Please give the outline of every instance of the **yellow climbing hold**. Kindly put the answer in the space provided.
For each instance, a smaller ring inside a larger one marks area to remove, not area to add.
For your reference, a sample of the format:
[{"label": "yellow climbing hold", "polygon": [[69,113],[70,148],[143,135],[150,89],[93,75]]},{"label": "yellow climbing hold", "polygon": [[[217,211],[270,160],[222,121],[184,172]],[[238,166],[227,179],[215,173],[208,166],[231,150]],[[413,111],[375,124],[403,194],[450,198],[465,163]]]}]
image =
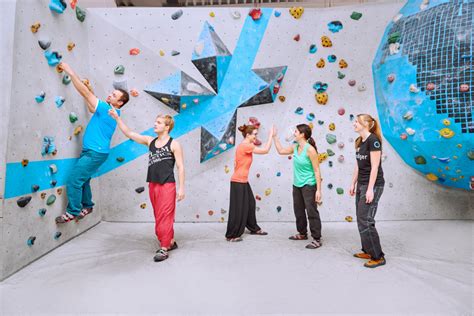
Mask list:
[{"label": "yellow climbing hold", "polygon": [[145,209],[147,205],[145,204],[147,203],[144,203],[140,204],[140,207],[143,209]]},{"label": "yellow climbing hold", "polygon": [[462,148],[464,146],[461,144],[457,144],[458,149],[459,148]]},{"label": "yellow climbing hold", "polygon": [[346,216],[345,219],[347,222],[352,222],[353,220],[352,216]]},{"label": "yellow climbing hold", "polygon": [[335,128],[335,123],[330,123],[329,125],[329,129],[330,131],[334,131],[336,127]]},{"label": "yellow climbing hold", "polygon": [[226,174],[230,172],[230,168],[226,165],[224,169],[224,170]]},{"label": "yellow climbing hold", "polygon": [[209,13],[210,17],[215,17],[215,13],[212,11]]},{"label": "yellow climbing hold", "polygon": [[449,119],[445,119],[444,118],[443,123],[445,126],[449,126],[451,123]]},{"label": "yellow climbing hold", "polygon": [[321,153],[318,156],[319,163],[321,163],[328,158],[328,154],[325,152]]},{"label": "yellow climbing hold", "polygon": [[186,109],[187,108],[187,104],[185,103],[183,103],[181,107],[183,108],[181,109]]},{"label": "yellow climbing hold", "polygon": [[450,130],[452,129],[446,128],[442,128],[444,129],[441,129],[439,133],[440,133],[441,136],[448,139],[453,137],[455,135],[454,131]]},{"label": "yellow climbing hold", "polygon": [[84,126],[81,125],[77,126],[74,130],[74,135],[76,136],[82,132],[83,128],[83,127]]},{"label": "yellow climbing hold", "polygon": [[164,56],[165,54],[164,50],[160,50],[159,52],[160,56]]},{"label": "yellow climbing hold", "polygon": [[437,181],[438,179],[438,178],[435,174],[431,173],[430,173],[426,175],[426,178],[431,181]]},{"label": "yellow climbing hold", "polygon": [[311,122],[308,124],[311,129],[315,128],[314,127],[313,123]]},{"label": "yellow climbing hold", "polygon": [[269,188],[265,190],[265,196],[269,196],[270,195],[272,190]]}]

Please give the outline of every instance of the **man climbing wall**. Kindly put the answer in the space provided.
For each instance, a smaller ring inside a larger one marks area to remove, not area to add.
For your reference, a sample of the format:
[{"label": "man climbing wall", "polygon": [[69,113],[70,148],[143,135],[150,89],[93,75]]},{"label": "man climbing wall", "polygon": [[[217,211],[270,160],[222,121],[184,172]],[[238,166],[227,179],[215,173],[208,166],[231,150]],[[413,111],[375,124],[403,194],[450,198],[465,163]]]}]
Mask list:
[{"label": "man climbing wall", "polygon": [[91,177],[104,162],[107,158],[110,150],[110,145],[111,139],[116,128],[116,121],[108,115],[108,109],[115,108],[120,116],[120,109],[129,101],[129,95],[127,91],[120,89],[115,90],[108,95],[105,102],[97,98],[81,80],[68,64],[62,62],[59,67],[66,72],[71,79],[74,86],[84,99],[88,110],[93,114],[87,127],[83,139],[83,148],[80,156],[70,174],[66,185],[67,189],[68,204],[66,213],[56,218],[56,223],[60,224],[68,222],[75,219],[81,219],[93,211],[92,194],[90,184]]}]

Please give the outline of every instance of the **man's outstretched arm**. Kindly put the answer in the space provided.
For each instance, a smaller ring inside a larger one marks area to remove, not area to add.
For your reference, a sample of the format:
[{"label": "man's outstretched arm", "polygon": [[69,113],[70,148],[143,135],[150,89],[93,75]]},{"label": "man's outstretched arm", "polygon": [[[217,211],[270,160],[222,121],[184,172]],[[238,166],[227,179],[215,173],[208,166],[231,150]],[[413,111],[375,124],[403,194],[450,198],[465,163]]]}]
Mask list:
[{"label": "man's outstretched arm", "polygon": [[91,113],[95,112],[98,100],[96,96],[90,91],[68,64],[67,64],[63,62],[59,64],[62,70],[63,69],[69,76],[74,86],[81,96],[85,99],[88,109]]}]

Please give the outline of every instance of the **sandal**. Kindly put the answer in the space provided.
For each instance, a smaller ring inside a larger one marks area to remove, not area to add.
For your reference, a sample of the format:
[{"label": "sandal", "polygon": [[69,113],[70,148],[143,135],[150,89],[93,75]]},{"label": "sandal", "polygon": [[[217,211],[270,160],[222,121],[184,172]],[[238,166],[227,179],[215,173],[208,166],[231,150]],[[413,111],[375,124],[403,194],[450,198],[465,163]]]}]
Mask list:
[{"label": "sandal", "polygon": [[308,239],[307,235],[303,234],[295,234],[297,235],[290,236],[289,239],[292,240],[306,240]]},{"label": "sandal", "polygon": [[321,240],[318,239],[318,240],[315,239],[307,245],[306,246],[305,248],[308,249],[316,249],[322,246],[322,244]]},{"label": "sandal", "polygon": [[250,232],[251,235],[259,235],[263,236],[264,235],[268,235],[268,233],[262,230],[261,230],[254,232]]},{"label": "sandal", "polygon": [[66,213],[61,215],[61,216],[56,217],[55,221],[57,224],[61,224],[69,222],[77,218],[73,215],[66,212]]},{"label": "sandal", "polygon": [[240,237],[236,237],[238,238],[227,238],[227,241],[232,242],[240,242],[244,240]]},{"label": "sandal", "polygon": [[163,249],[159,249],[154,257],[154,261],[156,262],[160,262],[165,260],[168,259],[169,256],[167,251]]},{"label": "sandal", "polygon": [[78,220],[80,220],[84,218],[84,217],[93,212],[93,208],[91,206],[90,208],[86,208],[82,209],[82,210],[77,217]]}]

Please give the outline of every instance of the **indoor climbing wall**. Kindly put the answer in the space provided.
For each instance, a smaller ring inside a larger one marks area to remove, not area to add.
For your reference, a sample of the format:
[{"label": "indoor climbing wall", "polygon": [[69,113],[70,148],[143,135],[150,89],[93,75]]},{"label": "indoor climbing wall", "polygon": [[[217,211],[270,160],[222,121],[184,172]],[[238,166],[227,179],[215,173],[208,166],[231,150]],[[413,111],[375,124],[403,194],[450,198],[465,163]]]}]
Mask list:
[{"label": "indoor climbing wall", "polygon": [[407,164],[423,174],[427,179],[442,185],[468,190],[474,190],[474,94],[473,83],[474,73],[472,52],[474,47],[473,30],[474,1],[456,1],[438,0],[429,2],[409,1],[388,25],[373,64],[374,77],[377,90],[377,104],[386,137]]},{"label": "indoor climbing wall", "polygon": [[[85,127],[90,116],[82,99],[62,73],[58,73],[55,66],[59,55],[71,65],[82,78],[89,77],[89,69],[87,20],[81,22],[69,5],[62,14],[49,9],[49,1],[11,1],[10,14],[6,14],[9,27],[12,31],[12,44],[7,51],[2,44],[2,52],[10,53],[10,57],[3,59],[3,64],[12,66],[7,84],[11,84],[6,102],[10,106],[2,107],[2,118],[7,115],[6,125],[2,124],[2,131],[7,131],[7,138],[1,147],[7,151],[2,157],[2,172],[6,173],[5,187],[2,193],[4,199],[2,224],[4,244],[2,255],[3,263],[3,272],[0,277],[8,275],[99,222],[100,217],[99,206],[92,215],[79,222],[73,222],[63,226],[56,225],[54,218],[65,211],[67,199],[64,184],[73,161],[79,154],[82,147],[82,132],[80,126]],[[98,180],[92,180],[93,191],[98,191]],[[91,85],[95,82],[91,77]]]},{"label": "indoor climbing wall", "polygon": [[[153,123],[158,114],[173,114],[176,124],[172,134],[184,147],[186,175],[186,199],[178,204],[176,220],[188,222],[226,222],[229,202],[229,182],[232,174],[235,146],[243,139],[235,128],[245,123],[260,124],[258,140],[265,143],[272,124],[276,125],[281,142],[288,146],[295,126],[300,123],[312,124],[321,161],[323,204],[320,208],[323,221],[350,221],[355,216],[354,201],[347,193],[355,161],[353,119],[359,113],[377,114],[376,101],[371,64],[386,27],[401,8],[401,4],[369,5],[323,9],[288,8],[252,10],[248,8],[170,8],[82,9],[62,8],[62,2],[45,0],[32,2],[24,0],[17,2],[13,51],[13,63],[10,107],[7,112],[9,124],[7,144],[2,226],[5,256],[3,276],[11,273],[103,219],[107,221],[154,221],[146,182],[147,148],[128,140],[118,130],[114,135],[111,154],[92,181],[96,211],[81,221],[58,227],[53,219],[64,211],[66,204],[64,184],[76,158],[80,154],[83,131],[90,117],[83,101],[63,74],[57,72],[55,65],[59,58],[69,63],[83,79],[88,79],[90,86],[99,98],[104,99],[115,88],[127,88],[132,98],[123,109],[122,118],[133,130],[153,136]],[[387,184],[378,215],[378,220],[443,219],[463,219],[472,217],[468,192],[446,188],[425,180],[408,167],[388,142],[384,142],[383,163]],[[292,206],[292,156],[278,156],[274,147],[267,156],[255,156],[249,179],[257,201],[257,218],[261,221],[294,221]],[[347,223],[348,227],[356,230],[355,223]]]}]

